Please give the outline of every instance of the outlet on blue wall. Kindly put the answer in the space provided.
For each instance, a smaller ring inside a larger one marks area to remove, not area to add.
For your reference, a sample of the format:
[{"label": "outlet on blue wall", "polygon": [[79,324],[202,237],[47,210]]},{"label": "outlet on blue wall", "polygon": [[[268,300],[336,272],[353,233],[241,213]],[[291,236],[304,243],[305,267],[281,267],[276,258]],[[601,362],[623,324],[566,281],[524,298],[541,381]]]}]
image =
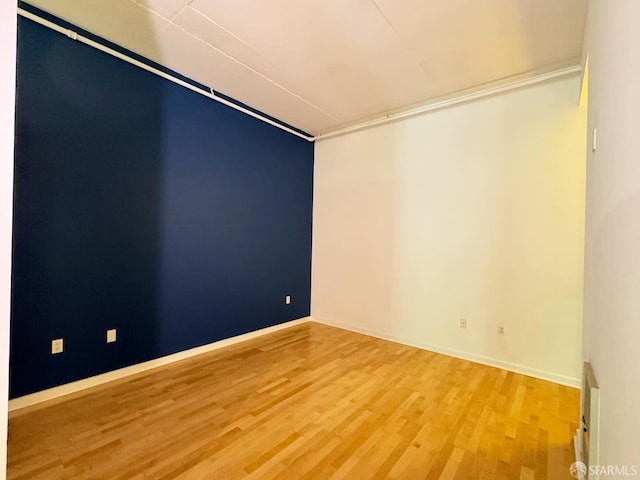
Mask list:
[{"label": "outlet on blue wall", "polygon": [[[252,118],[22,18],[19,23],[10,389],[12,398],[243,333],[309,315],[313,170],[313,144]],[[64,338],[64,353],[51,356],[51,339]],[[117,327],[118,342],[106,344],[105,331]],[[292,303],[285,306],[285,295],[292,295]]]}]

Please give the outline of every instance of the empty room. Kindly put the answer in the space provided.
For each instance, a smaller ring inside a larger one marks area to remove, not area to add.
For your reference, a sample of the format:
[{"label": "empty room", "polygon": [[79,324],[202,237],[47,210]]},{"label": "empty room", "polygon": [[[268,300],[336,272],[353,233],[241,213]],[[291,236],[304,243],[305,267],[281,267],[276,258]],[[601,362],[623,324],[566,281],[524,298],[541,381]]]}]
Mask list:
[{"label": "empty room", "polygon": [[0,5],[1,66],[0,187],[0,386],[6,402],[0,420],[0,478],[17,479],[611,479],[640,477],[639,353],[640,217],[640,2],[633,0],[330,0],[325,2],[189,0],[11,0]]}]

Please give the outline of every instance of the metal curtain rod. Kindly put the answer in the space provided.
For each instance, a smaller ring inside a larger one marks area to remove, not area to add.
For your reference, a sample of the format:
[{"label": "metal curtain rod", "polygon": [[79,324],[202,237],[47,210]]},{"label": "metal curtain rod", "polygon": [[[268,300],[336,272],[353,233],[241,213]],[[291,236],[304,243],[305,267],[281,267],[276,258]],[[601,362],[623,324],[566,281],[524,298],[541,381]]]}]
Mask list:
[{"label": "metal curtain rod", "polygon": [[259,120],[296,136],[310,142],[314,141],[315,137],[305,135],[293,129],[216,95],[210,87],[208,92],[201,89],[149,65],[93,40],[90,39],[70,29],[61,26],[24,9],[19,7],[18,12],[19,15],[80,42],[127,62],[190,90]]},{"label": "metal curtain rod", "polygon": [[572,75],[582,71],[581,65],[576,65],[536,76],[526,79],[514,81],[506,84],[484,89],[478,91],[460,95],[440,101],[436,101],[404,110],[386,114],[382,116],[369,120],[356,123],[337,130],[321,133],[315,136],[315,140],[318,141],[371,127],[388,123],[397,120],[408,118],[476,100],[525,87]]}]

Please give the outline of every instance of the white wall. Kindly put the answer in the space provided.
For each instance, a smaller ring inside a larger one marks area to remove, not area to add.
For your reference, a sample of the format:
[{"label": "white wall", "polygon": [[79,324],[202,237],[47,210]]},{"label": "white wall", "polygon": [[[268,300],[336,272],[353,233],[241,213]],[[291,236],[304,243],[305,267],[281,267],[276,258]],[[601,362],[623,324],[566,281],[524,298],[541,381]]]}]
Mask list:
[{"label": "white wall", "polygon": [[15,83],[16,23],[16,2],[4,1],[0,3],[0,163],[0,478],[5,478],[6,460],[8,380],[9,330],[9,315],[11,270],[10,266],[11,254],[11,228],[13,185],[14,112]]},{"label": "white wall", "polygon": [[585,266],[585,333],[584,358],[591,361],[601,389],[600,465],[640,465],[640,377],[638,373],[640,366],[640,2],[636,0],[590,0],[589,5],[586,47],[589,55],[589,79],[588,132],[597,127],[597,152],[588,151],[587,172],[587,216]]},{"label": "white wall", "polygon": [[[573,76],[316,143],[312,293],[312,316],[315,320],[575,385],[579,384],[582,304],[586,111],[578,107],[579,77]],[[505,336],[497,336],[497,324],[505,325]],[[468,320],[468,329],[459,328],[460,317]]]}]

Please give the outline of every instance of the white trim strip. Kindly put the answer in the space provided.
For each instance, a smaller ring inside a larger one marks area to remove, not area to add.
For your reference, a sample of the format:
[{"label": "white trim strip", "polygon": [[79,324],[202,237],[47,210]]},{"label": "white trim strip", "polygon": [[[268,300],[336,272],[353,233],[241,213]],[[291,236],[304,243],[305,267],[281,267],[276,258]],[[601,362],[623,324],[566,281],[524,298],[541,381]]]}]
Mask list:
[{"label": "white trim strip", "polygon": [[309,322],[311,318],[306,317],[272,326],[198,347],[127,367],[48,389],[13,399],[8,401],[8,411],[12,412],[20,409],[84,390],[152,369],[233,345],[271,333]]},{"label": "white trim strip", "polygon": [[297,131],[218,96],[213,93],[213,89],[206,91],[192,85],[184,81],[117,51],[83,36],[72,30],[68,29],[21,8],[18,8],[19,15],[80,42],[120,59],[179,85],[259,120],[310,142],[314,141],[316,137],[304,135]]},{"label": "white trim strip", "polygon": [[320,319],[316,317],[311,317],[311,321],[362,334],[421,349],[497,368],[532,377],[575,388],[580,388],[581,384],[580,379],[564,375],[529,367],[523,365],[506,362],[492,358],[479,355],[469,352],[460,351],[443,347],[436,346],[422,342],[411,341],[377,331],[364,328],[354,327],[336,322],[332,322]]},{"label": "white trim strip", "polygon": [[581,64],[563,69],[502,85],[432,103],[428,103],[424,105],[395,113],[390,113],[374,119],[362,122],[337,130],[315,136],[316,141],[329,138],[340,135],[387,123],[393,121],[418,115],[483,98],[559,78],[579,73],[582,69]]}]

